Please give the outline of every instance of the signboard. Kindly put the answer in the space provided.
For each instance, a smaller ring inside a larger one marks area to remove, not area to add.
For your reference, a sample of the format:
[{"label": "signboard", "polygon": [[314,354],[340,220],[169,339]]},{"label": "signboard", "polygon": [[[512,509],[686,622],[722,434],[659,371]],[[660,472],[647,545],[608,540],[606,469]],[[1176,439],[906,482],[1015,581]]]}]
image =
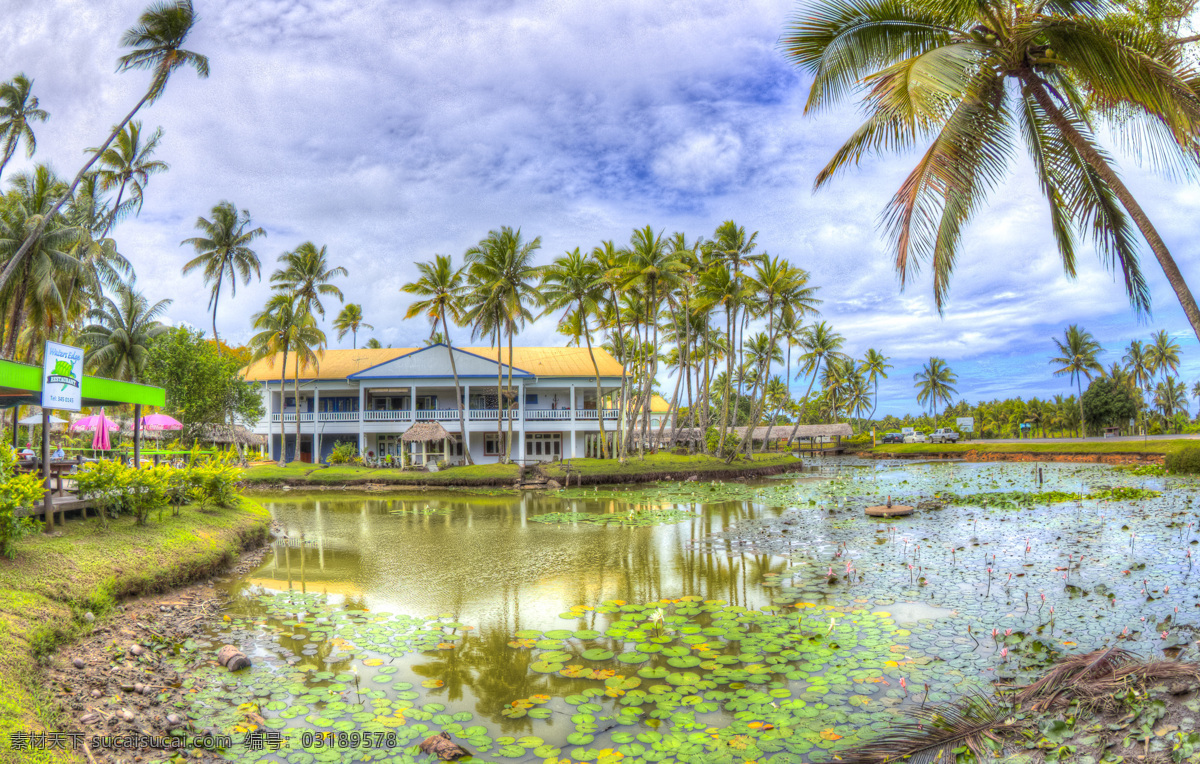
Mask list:
[{"label": "signboard", "polygon": [[901,431],[903,435],[909,435],[914,433],[914,427],[902,427]]},{"label": "signboard", "polygon": [[84,350],[49,341],[45,345],[42,384],[41,407],[48,410],[80,411],[82,404],[82,390]]},{"label": "signboard", "polygon": [[967,433],[972,433],[974,421],[973,417],[958,417],[956,420],[956,424],[960,431]]}]

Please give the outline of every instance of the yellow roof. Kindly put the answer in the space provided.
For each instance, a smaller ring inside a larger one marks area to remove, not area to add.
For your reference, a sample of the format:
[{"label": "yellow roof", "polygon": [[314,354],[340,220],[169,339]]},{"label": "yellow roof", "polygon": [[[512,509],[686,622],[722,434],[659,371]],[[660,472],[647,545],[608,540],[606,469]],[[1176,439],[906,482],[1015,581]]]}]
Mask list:
[{"label": "yellow roof", "polygon": [[[586,347],[578,348],[513,347],[513,366],[541,377],[593,377],[597,366],[602,377],[617,377],[623,374],[623,368],[606,350],[594,348],[595,367]],[[332,349],[324,351],[315,369],[306,364],[300,366],[300,379],[344,379],[353,374],[412,353],[423,348],[388,348],[384,349]],[[242,370],[246,381],[273,381],[281,378],[281,358],[277,355],[254,361]],[[493,360],[497,358],[496,347],[455,347],[459,350]],[[295,369],[293,357],[289,356],[286,379],[294,379]],[[501,362],[508,363],[508,351],[505,347],[500,354]]]},{"label": "yellow roof", "polygon": [[670,412],[670,402],[658,394],[653,394],[649,410],[653,413],[656,412]]}]

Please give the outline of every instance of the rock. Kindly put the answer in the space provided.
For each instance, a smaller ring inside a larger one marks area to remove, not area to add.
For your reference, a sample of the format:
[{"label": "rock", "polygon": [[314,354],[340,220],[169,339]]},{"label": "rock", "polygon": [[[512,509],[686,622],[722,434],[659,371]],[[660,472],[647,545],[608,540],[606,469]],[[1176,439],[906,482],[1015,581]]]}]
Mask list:
[{"label": "rock", "polygon": [[99,688],[95,688],[91,690],[91,696],[94,698],[98,698],[102,697],[103,693]]},{"label": "rock", "polygon": [[911,515],[915,509],[911,506],[893,504],[892,506],[880,505],[868,507],[865,510],[866,515],[873,517],[890,517]]},{"label": "rock", "polygon": [[467,751],[453,741],[449,733],[443,732],[438,735],[430,736],[418,745],[422,754],[435,754],[439,759],[449,761],[468,755]]},{"label": "rock", "polygon": [[128,709],[122,709],[119,715],[122,720],[128,722],[132,722],[135,718],[135,714]]},{"label": "rock", "polygon": [[100,719],[99,714],[92,712],[82,715],[78,720],[80,724],[89,725],[94,723]]},{"label": "rock", "polygon": [[933,499],[930,500],[922,501],[916,505],[916,509],[923,510],[934,510],[943,509],[945,505],[942,501]]},{"label": "rock", "polygon": [[145,653],[145,648],[140,645],[135,643],[129,649],[130,653],[135,656],[140,656]]},{"label": "rock", "polygon": [[687,479],[683,482],[697,482],[699,479],[697,475],[693,475],[686,478]]},{"label": "rock", "polygon": [[95,617],[94,615],[90,610],[83,615],[84,620],[90,623],[95,621]]},{"label": "rock", "polygon": [[184,718],[178,714],[172,713],[166,716],[166,722],[169,729],[173,729],[184,724]]},{"label": "rock", "polygon": [[562,488],[561,484],[557,480],[553,479],[549,479],[546,484],[546,488],[552,490],[557,490]]},{"label": "rock", "polygon": [[72,665],[77,669],[83,669],[86,665],[84,661],[80,658],[77,657],[72,660]]},{"label": "rock", "polygon": [[230,671],[236,671],[252,666],[250,659],[233,645],[225,645],[220,648],[217,658],[219,663]]}]

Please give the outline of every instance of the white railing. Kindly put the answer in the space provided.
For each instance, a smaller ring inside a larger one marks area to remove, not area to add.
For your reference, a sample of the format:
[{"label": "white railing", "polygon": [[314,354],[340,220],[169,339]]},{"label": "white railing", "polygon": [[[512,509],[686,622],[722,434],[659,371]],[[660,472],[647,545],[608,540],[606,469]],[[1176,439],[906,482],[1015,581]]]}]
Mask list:
[{"label": "white railing", "polygon": [[418,410],[415,412],[417,421],[458,421],[458,409],[447,409],[445,410]]},{"label": "white railing", "polygon": [[326,422],[357,422],[359,417],[357,411],[352,411],[348,412],[319,412],[319,421]]},{"label": "white railing", "polygon": [[510,410],[488,409],[469,409],[469,419],[473,421],[495,421],[502,418],[506,420],[510,418],[516,418],[516,412]]},{"label": "white railing", "polygon": [[571,413],[569,409],[561,409],[549,410],[535,409],[533,410],[526,410],[525,415],[525,420],[530,421],[561,420],[571,420]]},{"label": "white railing", "polygon": [[363,421],[380,421],[384,422],[393,421],[411,421],[411,411],[405,410],[367,410],[364,414]]},{"label": "white railing", "polygon": [[[575,411],[575,418],[581,420],[596,420],[599,418],[597,410],[586,410],[580,409]],[[604,420],[617,420],[619,416],[619,410],[615,409],[607,409],[602,411]]]},{"label": "white railing", "polygon": [[[286,412],[282,414],[278,413],[272,414],[272,422],[297,422],[297,414],[294,412]],[[304,422],[313,422],[314,413],[301,413],[299,416],[299,421]]]}]

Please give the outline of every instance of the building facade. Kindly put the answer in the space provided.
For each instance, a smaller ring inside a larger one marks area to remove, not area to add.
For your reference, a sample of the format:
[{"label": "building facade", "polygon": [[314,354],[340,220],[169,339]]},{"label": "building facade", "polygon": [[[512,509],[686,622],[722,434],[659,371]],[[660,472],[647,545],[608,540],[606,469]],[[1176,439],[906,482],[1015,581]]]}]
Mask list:
[{"label": "building facade", "polygon": [[[467,448],[474,463],[498,462],[512,431],[509,459],[547,461],[598,454],[601,421],[609,437],[618,422],[618,411],[611,407],[620,388],[624,368],[605,350],[580,348],[513,348],[511,362],[506,349],[449,347],[438,343],[424,348],[327,350],[315,364],[296,367],[291,356],[285,373],[279,356],[256,361],[242,371],[246,379],[260,385],[266,416],[251,426],[254,432],[269,437],[271,457],[278,460],[282,448],[289,460],[325,461],[338,443],[350,442],[371,459],[407,457],[407,463],[439,462],[463,463]],[[406,442],[403,437],[415,423],[437,422],[448,436],[436,441]],[[461,390],[463,421],[461,425],[451,361],[452,352]]]}]

